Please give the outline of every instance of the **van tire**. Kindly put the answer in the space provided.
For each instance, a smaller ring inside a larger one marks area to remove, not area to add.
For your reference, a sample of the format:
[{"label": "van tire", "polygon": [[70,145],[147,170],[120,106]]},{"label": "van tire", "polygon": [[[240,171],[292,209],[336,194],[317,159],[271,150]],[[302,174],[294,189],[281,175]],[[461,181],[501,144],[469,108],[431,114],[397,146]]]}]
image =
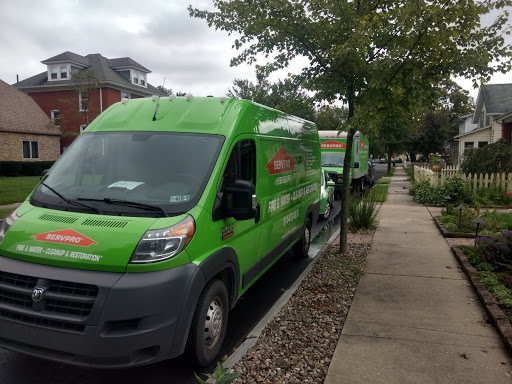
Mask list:
[{"label": "van tire", "polygon": [[227,290],[223,282],[217,279],[213,279],[204,288],[199,298],[191,325],[187,344],[187,348],[191,356],[199,367],[207,367],[215,362],[220,352],[225,337],[229,312],[229,302]]},{"label": "van tire", "polygon": [[309,257],[308,256],[311,240],[311,221],[308,215],[305,220],[300,239],[294,244],[292,248],[294,253],[296,257],[301,258]]},{"label": "van tire", "polygon": [[324,219],[328,219],[329,216],[331,211],[332,203],[330,199],[327,199],[325,208],[324,213],[323,215],[322,215]]}]

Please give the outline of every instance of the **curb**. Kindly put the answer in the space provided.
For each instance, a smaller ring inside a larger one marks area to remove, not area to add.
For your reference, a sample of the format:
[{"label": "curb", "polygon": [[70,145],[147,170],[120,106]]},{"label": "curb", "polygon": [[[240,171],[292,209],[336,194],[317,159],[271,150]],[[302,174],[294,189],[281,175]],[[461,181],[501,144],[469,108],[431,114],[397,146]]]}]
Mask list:
[{"label": "curb", "polygon": [[248,333],[246,338],[223,363],[223,367],[230,369],[240,360],[244,357],[248,350],[257,344],[259,338],[263,330],[266,326],[289,300],[309,273],[315,263],[319,258],[327,247],[340,235],[340,229],[338,229],[319,250],[314,258],[310,261],[308,265],[294,283],[287,289],[262,318]]},{"label": "curb", "polygon": [[470,263],[462,251],[458,246],[452,246],[451,249],[455,257],[458,261],[475,291],[482,305],[485,309],[492,323],[496,328],[508,351],[512,354],[512,326],[507,318],[499,306],[497,301],[489,292],[482,282],[481,284],[477,271]]},{"label": "curb", "polygon": [[446,238],[472,238],[474,239],[476,237],[475,234],[466,233],[458,232],[451,232],[447,231],[444,225],[440,220],[438,217],[436,217],[432,216],[442,235]]}]

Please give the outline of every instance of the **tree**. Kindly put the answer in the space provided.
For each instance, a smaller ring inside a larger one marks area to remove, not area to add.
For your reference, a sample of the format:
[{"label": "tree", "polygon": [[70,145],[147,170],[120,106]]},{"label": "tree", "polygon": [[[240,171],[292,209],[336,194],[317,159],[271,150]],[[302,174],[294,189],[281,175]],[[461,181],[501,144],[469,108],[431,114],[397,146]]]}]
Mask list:
[{"label": "tree", "polygon": [[156,88],[164,94],[169,96],[173,94],[173,90],[170,88],[166,88],[162,85],[158,85],[160,86],[156,86],[158,87]]},{"label": "tree", "polygon": [[278,80],[274,83],[270,83],[267,76],[260,72],[256,73],[257,80],[256,85],[249,80],[235,79],[233,87],[228,90],[228,96],[253,101],[281,111],[287,113],[309,120],[314,120],[315,116],[315,105],[313,97],[309,96],[305,90],[301,88],[299,83],[290,78],[283,80]]},{"label": "tree", "polygon": [[87,126],[89,123],[89,116],[88,116],[91,105],[91,99],[90,97],[93,92],[99,88],[99,78],[94,70],[89,68],[82,71],[72,71],[70,88],[77,93],[78,98],[79,106],[78,110],[83,113],[86,124]]},{"label": "tree", "polygon": [[348,110],[345,108],[329,105],[323,105],[317,109],[315,122],[319,130],[339,130],[346,124],[348,114]]},{"label": "tree", "polygon": [[344,128],[348,132],[342,193],[340,253],[346,252],[349,187],[348,185],[353,135],[357,129],[363,130],[372,124],[371,118],[384,113],[386,92],[380,90],[392,90],[393,95],[406,95],[411,104],[433,99],[433,85],[454,75],[486,81],[497,71],[507,72],[511,67],[512,48],[505,44],[503,36],[509,13],[502,11],[493,23],[485,28],[480,25],[480,17],[495,9],[500,10],[512,4],[510,0],[463,1],[449,0],[419,1],[371,0],[338,1],[326,0],[213,0],[214,11],[200,10],[189,6],[189,15],[206,20],[208,26],[237,34],[233,47],[242,51],[230,61],[232,66],[244,63],[252,64],[263,55],[269,61],[261,68],[267,73],[287,66],[294,57],[305,57],[309,63],[298,76],[308,90],[315,91],[318,99],[332,101],[340,98],[348,107],[348,118]]},{"label": "tree", "polygon": [[437,98],[436,103],[424,106],[425,111],[420,118],[419,125],[410,144],[415,153],[421,153],[425,158],[430,153],[444,153],[445,142],[458,134],[458,119],[462,116],[471,113],[474,109],[473,99],[468,95],[470,94],[451,80],[437,86]]}]

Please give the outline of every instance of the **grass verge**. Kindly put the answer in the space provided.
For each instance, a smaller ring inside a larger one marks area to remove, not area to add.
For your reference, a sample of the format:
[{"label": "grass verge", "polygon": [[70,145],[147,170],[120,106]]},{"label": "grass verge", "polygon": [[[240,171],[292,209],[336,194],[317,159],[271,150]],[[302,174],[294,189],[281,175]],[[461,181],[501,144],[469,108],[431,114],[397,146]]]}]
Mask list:
[{"label": "grass verge", "polygon": [[40,180],[40,176],[21,176],[17,177],[0,177],[0,205],[4,205],[16,203],[24,201],[26,198],[33,190]]},{"label": "grass verge", "polygon": [[387,197],[388,189],[389,187],[386,185],[375,185],[365,197],[365,200],[375,202],[385,202]]}]

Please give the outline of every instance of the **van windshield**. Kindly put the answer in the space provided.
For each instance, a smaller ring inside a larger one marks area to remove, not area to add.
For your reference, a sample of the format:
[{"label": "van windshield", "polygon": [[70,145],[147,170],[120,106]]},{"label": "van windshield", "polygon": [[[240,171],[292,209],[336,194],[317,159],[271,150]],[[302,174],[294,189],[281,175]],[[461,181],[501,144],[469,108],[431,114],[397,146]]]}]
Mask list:
[{"label": "van windshield", "polygon": [[326,152],[322,152],[321,155],[322,166],[325,167],[343,167],[344,163],[345,154],[340,153]]},{"label": "van windshield", "polygon": [[191,209],[198,201],[210,176],[224,140],[223,136],[216,135],[161,132],[103,132],[81,134],[53,166],[43,183],[39,185],[31,199],[34,205],[57,209],[84,212],[131,216],[157,217],[182,214]]}]

